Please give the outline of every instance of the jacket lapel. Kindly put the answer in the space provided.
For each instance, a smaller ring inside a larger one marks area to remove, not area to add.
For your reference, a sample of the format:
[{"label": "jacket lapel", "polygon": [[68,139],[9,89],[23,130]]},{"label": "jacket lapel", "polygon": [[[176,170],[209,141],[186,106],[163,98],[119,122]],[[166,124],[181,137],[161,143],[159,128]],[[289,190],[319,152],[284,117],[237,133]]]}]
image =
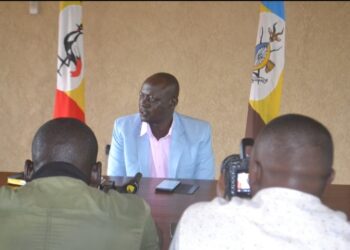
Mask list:
[{"label": "jacket lapel", "polygon": [[146,134],[142,136],[138,135],[137,152],[138,150],[138,167],[140,171],[141,172],[142,172],[144,177],[148,177],[150,176],[149,159],[149,152],[150,145],[149,147],[149,142],[147,134]]},{"label": "jacket lapel", "polygon": [[170,148],[169,153],[170,151],[169,168],[169,177],[172,178],[176,178],[177,168],[178,170],[179,165],[179,161],[183,152],[184,148],[184,145],[186,145],[186,140],[183,127],[180,119],[177,113],[174,113],[174,123]]}]

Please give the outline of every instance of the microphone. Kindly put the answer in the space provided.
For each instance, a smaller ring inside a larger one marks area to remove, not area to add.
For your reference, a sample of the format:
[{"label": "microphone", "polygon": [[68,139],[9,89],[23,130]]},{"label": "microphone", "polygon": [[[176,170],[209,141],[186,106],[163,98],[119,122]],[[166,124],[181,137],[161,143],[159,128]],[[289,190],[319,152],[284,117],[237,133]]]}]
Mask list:
[{"label": "microphone", "polygon": [[130,193],[134,194],[138,191],[139,187],[139,184],[142,177],[142,175],[139,171],[135,176],[123,185],[121,186],[116,186],[114,181],[107,181],[99,185],[99,189],[102,190],[107,193],[111,189],[118,191],[120,193]]},{"label": "microphone", "polygon": [[139,183],[142,177],[142,175],[139,171],[132,179],[125,184],[123,185],[126,192],[127,193],[135,193],[137,192],[139,187]]}]

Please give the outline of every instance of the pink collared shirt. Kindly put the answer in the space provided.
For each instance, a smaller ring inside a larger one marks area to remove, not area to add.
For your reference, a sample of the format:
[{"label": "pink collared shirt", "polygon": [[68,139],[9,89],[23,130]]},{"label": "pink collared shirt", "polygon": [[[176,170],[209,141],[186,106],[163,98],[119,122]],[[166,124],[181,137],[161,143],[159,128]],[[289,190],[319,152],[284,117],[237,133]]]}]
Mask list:
[{"label": "pink collared shirt", "polygon": [[167,135],[157,140],[154,136],[148,123],[142,122],[140,134],[141,137],[147,133],[150,143],[151,148],[150,157],[151,177],[167,178],[168,176],[169,149],[171,141],[171,137],[173,124],[171,126]]}]

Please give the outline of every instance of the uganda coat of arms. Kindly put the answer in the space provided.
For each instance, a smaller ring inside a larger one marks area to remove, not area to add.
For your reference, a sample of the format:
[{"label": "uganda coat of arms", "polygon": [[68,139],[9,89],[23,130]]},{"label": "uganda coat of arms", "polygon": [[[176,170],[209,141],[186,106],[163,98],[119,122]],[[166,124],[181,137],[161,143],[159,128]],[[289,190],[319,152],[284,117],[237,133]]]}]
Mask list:
[{"label": "uganda coat of arms", "polygon": [[275,22],[272,27],[268,27],[269,37],[268,41],[263,42],[264,31],[264,27],[261,27],[261,31],[260,40],[255,49],[255,56],[253,72],[252,78],[252,82],[262,83],[266,83],[268,80],[268,78],[261,76],[260,71],[264,68],[266,75],[273,70],[275,66],[275,64],[271,58],[271,54],[280,50],[283,45],[272,48],[273,42],[281,42],[280,35],[282,35],[284,31],[284,26],[279,33],[276,29],[277,22]]}]

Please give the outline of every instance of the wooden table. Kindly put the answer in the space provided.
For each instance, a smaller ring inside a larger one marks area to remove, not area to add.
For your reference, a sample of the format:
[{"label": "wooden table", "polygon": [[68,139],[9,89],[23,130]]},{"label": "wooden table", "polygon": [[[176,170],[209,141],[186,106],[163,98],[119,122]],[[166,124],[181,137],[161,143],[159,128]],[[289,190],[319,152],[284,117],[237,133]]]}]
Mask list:
[{"label": "wooden table", "polygon": [[[192,195],[178,194],[174,193],[170,194],[166,193],[155,193],[155,187],[164,179],[158,178],[142,178],[141,181],[138,195],[145,199],[151,207],[152,215],[161,232],[162,245],[162,249],[168,249],[170,241],[170,224],[178,221],[185,209],[190,205],[196,202],[203,201],[211,201],[216,195],[216,181],[198,180],[181,180],[183,183],[200,185],[200,188]],[[331,185],[326,191],[322,199],[325,204],[331,208],[336,210],[340,210],[346,213],[349,219],[350,217],[350,185]],[[8,172],[0,172],[0,185],[6,184],[6,179],[8,175],[13,174]],[[118,185],[127,181],[129,178],[117,177],[105,177],[111,180],[115,180]]]},{"label": "wooden table", "polygon": [[[181,180],[181,183],[188,184],[197,184],[201,187],[192,195],[172,193],[155,193],[156,186],[164,179],[162,178],[142,178],[141,181],[138,195],[145,199],[150,206],[152,214],[157,226],[160,230],[161,234],[160,236],[163,243],[162,245],[164,250],[169,248],[170,240],[170,227],[171,223],[178,222],[184,210],[190,205],[196,202],[203,201],[209,201],[216,196],[216,181],[202,180]],[[114,180],[118,184],[125,183],[128,178],[116,177],[106,177],[110,180]]]}]

